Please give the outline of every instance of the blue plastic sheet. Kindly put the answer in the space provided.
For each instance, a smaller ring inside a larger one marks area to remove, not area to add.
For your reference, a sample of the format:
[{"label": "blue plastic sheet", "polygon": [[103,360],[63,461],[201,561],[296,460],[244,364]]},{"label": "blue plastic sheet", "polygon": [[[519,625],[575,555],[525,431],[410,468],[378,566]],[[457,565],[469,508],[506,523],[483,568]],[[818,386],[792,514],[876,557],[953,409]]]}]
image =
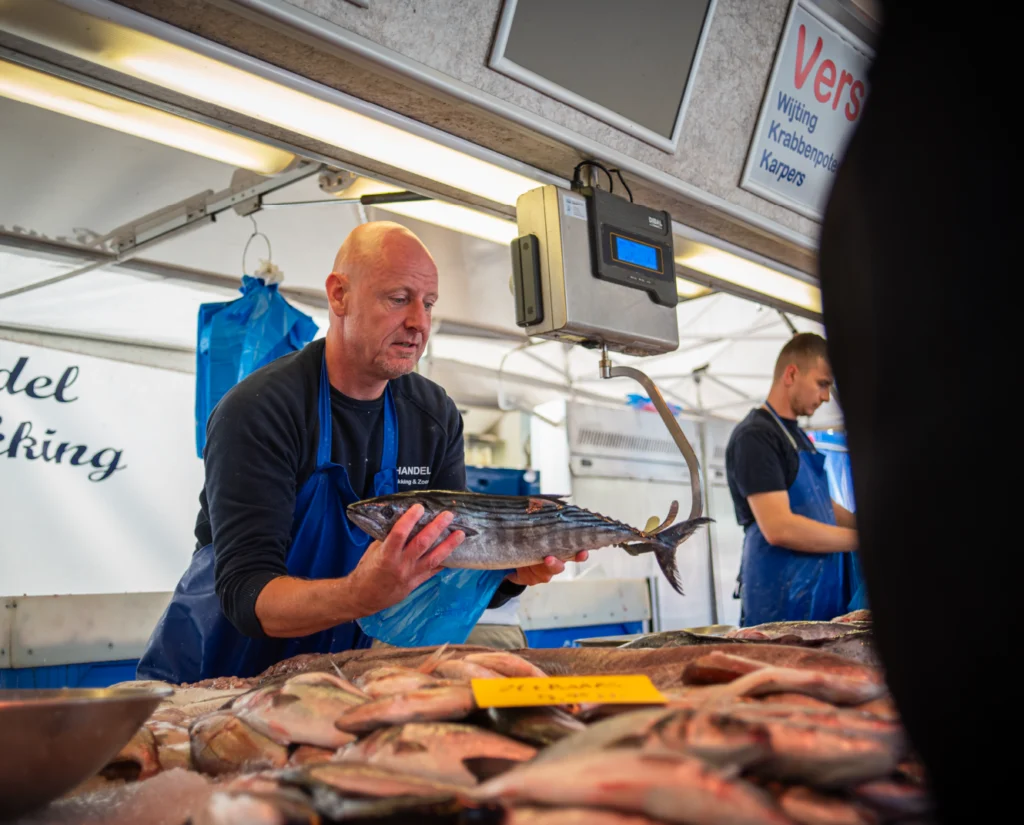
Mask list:
[{"label": "blue plastic sheet", "polygon": [[444,569],[414,589],[402,602],[356,621],[366,634],[385,643],[402,647],[432,646],[446,643],[463,644],[468,637],[502,581],[511,570]]},{"label": "blue plastic sheet", "polygon": [[202,304],[199,310],[198,323],[195,418],[197,455],[202,458],[206,437],[206,427],[209,415],[225,393],[246,376],[284,354],[302,349],[316,335],[318,328],[310,317],[291,306],[279,293],[277,283],[267,284],[264,279],[245,275],[242,280],[241,297],[232,301]]},{"label": "blue plastic sheet", "polygon": [[[845,439],[835,435],[825,442],[816,439],[817,445],[826,458],[825,467],[830,489],[832,499],[851,512],[856,512],[851,465],[848,452],[844,448]],[[844,557],[845,577],[850,597],[847,607],[848,611],[868,608],[866,587],[860,563],[856,553],[845,553]]]}]

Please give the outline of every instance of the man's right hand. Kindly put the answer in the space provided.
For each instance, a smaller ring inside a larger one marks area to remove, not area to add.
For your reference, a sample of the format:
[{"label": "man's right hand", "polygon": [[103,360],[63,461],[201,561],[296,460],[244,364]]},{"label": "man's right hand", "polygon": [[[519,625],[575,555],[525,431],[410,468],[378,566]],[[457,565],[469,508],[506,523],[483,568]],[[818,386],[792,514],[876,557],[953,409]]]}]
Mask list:
[{"label": "man's right hand", "polygon": [[277,638],[293,638],[307,635],[367,616],[398,603],[416,587],[441,569],[440,565],[464,539],[464,533],[455,530],[435,548],[430,549],[453,519],[452,513],[442,512],[413,536],[413,532],[424,511],[421,505],[414,505],[398,520],[384,541],[371,543],[355,569],[345,578],[310,580],[281,576],[267,583],[257,598],[256,613],[265,634]]},{"label": "man's right hand", "polygon": [[466,534],[456,529],[434,548],[435,543],[454,518],[452,513],[444,511],[413,535],[415,529],[424,512],[422,505],[415,504],[398,519],[385,540],[371,542],[354,571],[343,581],[361,616],[367,616],[398,603],[413,590],[440,570],[443,562],[464,540]]}]

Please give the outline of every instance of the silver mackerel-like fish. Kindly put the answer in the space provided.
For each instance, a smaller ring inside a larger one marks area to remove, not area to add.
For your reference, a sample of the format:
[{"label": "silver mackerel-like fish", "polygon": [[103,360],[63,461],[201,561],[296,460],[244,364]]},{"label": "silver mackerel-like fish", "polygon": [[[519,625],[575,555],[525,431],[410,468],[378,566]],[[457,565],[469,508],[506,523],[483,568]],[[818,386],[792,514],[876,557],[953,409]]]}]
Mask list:
[{"label": "silver mackerel-like fish", "polygon": [[445,568],[508,569],[538,564],[549,555],[567,562],[581,551],[617,545],[632,555],[653,552],[663,573],[676,591],[682,593],[675,557],[677,548],[702,525],[713,521],[705,516],[672,525],[679,507],[674,501],[666,520],[648,533],[624,523],[565,502],[563,496],[508,496],[437,490],[406,492],[359,501],[346,508],[349,519],[373,538],[383,540],[397,520],[414,504],[421,504],[425,511],[418,524],[423,527],[444,511],[452,512],[455,518],[438,539],[439,544],[451,531],[460,530],[467,537],[444,562]]}]

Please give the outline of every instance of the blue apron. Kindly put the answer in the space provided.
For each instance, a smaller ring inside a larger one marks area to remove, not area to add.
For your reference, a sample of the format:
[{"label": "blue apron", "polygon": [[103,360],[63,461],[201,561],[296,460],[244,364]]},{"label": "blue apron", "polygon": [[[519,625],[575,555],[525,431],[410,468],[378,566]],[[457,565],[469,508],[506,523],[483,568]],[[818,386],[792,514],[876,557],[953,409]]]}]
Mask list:
[{"label": "blue apron", "polygon": [[[224,615],[214,586],[214,547],[208,544],[195,553],[152,635],[137,668],[137,678],[181,683],[228,675],[247,677],[257,675],[277,662],[302,653],[323,653],[370,647],[372,640],[352,621],[299,639],[253,638],[242,635]],[[298,493],[293,518],[292,537],[286,563],[289,576],[312,579],[339,578],[352,573],[372,539],[348,520],[345,507],[361,498],[353,491],[345,467],[331,462],[332,432],[330,386],[325,362],[321,369],[318,403],[319,433],[315,470]],[[390,386],[385,390],[383,446],[379,472],[373,477],[373,496],[396,493],[398,441],[397,420]]]},{"label": "blue apron", "polygon": [[869,609],[870,607],[867,597],[867,590],[861,566],[856,553],[843,553],[844,559],[847,563],[846,571],[849,591],[853,594],[847,606],[847,612],[863,609]]},{"label": "blue apron", "polygon": [[[845,569],[847,553],[806,553],[772,545],[765,539],[755,520],[746,530],[740,574],[741,626],[749,626],[776,621],[829,620],[846,612],[850,595],[847,591]],[[792,513],[826,524],[836,525],[825,467],[825,459],[807,438],[808,450],[801,450],[770,405],[766,407],[798,455],[800,464],[797,476],[787,492]]]}]

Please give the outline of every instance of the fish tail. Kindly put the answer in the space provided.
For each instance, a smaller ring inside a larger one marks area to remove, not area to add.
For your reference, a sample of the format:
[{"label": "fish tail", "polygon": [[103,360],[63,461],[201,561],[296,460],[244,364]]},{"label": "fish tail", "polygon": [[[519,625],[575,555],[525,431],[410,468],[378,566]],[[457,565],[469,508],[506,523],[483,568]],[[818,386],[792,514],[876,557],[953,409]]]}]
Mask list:
[{"label": "fish tail", "polygon": [[443,662],[450,658],[452,654],[445,654],[448,644],[447,642],[442,645],[415,669],[419,672],[430,675]]},{"label": "fish tail", "polygon": [[711,523],[713,519],[705,517],[700,517],[679,523],[651,536],[649,541],[620,545],[633,556],[649,552],[654,554],[660,568],[675,591],[683,595],[676,559],[676,553],[679,546],[695,532],[697,528],[705,524]]}]

